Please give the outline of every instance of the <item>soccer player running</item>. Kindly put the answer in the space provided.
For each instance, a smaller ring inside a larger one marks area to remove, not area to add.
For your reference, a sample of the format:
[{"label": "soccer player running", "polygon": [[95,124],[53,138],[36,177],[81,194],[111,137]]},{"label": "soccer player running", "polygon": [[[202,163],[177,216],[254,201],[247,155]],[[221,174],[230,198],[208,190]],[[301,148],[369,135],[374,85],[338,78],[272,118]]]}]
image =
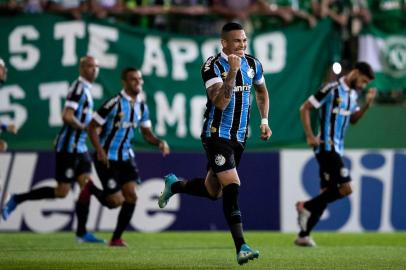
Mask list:
[{"label": "soccer player running", "polygon": [[[342,159],[344,148],[344,135],[349,123],[354,124],[361,118],[373,102],[376,95],[376,89],[369,89],[367,93],[365,105],[360,108],[357,102],[358,95],[357,93],[364,89],[369,82],[374,79],[374,74],[369,64],[360,61],[346,76],[341,77],[338,81],[329,83],[320,89],[316,94],[311,96],[304,102],[300,108],[300,114],[306,136],[307,144],[313,148],[319,165],[319,169],[321,193],[317,196],[307,201],[300,201],[296,203],[296,207],[298,214],[298,222],[300,229],[298,236],[294,243],[299,246],[310,247],[316,246],[316,244],[310,236],[312,230],[319,220],[328,204],[351,194],[352,190],[350,183],[351,180],[348,169],[344,166]],[[319,134],[315,136],[311,125],[310,116],[310,112],[313,108],[320,110],[320,127]]]},{"label": "soccer player running", "polygon": [[[71,184],[76,180],[79,184],[82,190],[85,186],[87,181],[90,180],[91,168],[91,159],[86,144],[87,135],[86,130],[87,126],[91,119],[93,108],[93,99],[90,91],[92,84],[98,76],[99,68],[96,59],[89,56],[85,56],[80,59],[79,76],[71,85],[67,98],[63,112],[62,117],[64,124],[57,137],[55,147],[55,155],[56,159],[55,176],[57,183],[57,187],[43,187],[24,193],[12,195],[6,205],[2,210],[2,215],[5,221],[16,208],[16,207],[25,201],[47,199],[62,198],[66,197],[71,188]],[[75,206],[78,219],[78,225],[76,233],[78,242],[104,243],[105,241],[97,238],[92,234],[86,231],[86,224],[89,210],[90,196],[90,192],[82,192],[78,199]]]},{"label": "soccer player running", "polygon": [[238,202],[240,183],[240,179],[236,169],[239,164],[246,143],[250,110],[251,86],[255,85],[256,100],[261,116],[260,132],[262,140],[268,140],[272,133],[268,123],[269,100],[268,93],[263,74],[261,63],[254,57],[244,53],[247,46],[247,38],[244,30],[240,24],[231,22],[223,26],[221,36],[222,52],[209,58],[204,64],[201,71],[207,94],[207,100],[204,123],[201,138],[208,160],[208,171],[205,178],[196,178],[189,181],[181,181],[173,174],[165,175],[165,187],[158,201],[159,207],[164,208],[171,196],[177,193],[182,193],[214,199],[223,196],[223,211],[233,238],[236,250],[238,263],[243,264],[259,256],[259,251],[253,249],[248,246],[244,239],[241,214]]},{"label": "soccer player running", "polygon": [[[88,131],[89,137],[96,151],[95,167],[103,186],[103,193],[99,195],[104,201],[103,205],[113,208],[121,207],[116,226],[109,245],[111,246],[126,247],[126,242],[121,238],[123,233],[130,221],[134,211],[137,198],[135,190],[140,181],[137,166],[134,159],[134,153],[131,146],[131,142],[135,133],[134,129],[139,127],[144,139],[148,142],[159,147],[164,156],[169,154],[170,150],[166,141],[157,138],[152,131],[148,107],[140,97],[140,93],[144,83],[141,72],[135,68],[129,67],[122,71],[121,77],[124,88],[116,95],[106,101],[95,113],[91,122],[90,122]],[[98,192],[96,187],[89,180],[88,185],[90,190]]]},{"label": "soccer player running", "polygon": [[[0,59],[0,89],[5,82],[7,78],[7,68],[6,68],[4,60],[1,58]],[[0,133],[3,132],[8,132],[12,134],[16,134],[17,133],[17,129],[15,125],[13,124],[7,124],[1,121],[0,122]],[[4,140],[0,139],[0,152],[3,152],[7,150],[7,142]]]}]

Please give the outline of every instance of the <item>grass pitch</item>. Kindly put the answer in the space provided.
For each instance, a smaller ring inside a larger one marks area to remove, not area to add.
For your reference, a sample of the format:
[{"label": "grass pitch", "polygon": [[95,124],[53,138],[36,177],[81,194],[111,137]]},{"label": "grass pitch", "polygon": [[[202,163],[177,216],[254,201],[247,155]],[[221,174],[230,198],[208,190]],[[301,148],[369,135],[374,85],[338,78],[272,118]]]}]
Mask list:
[{"label": "grass pitch", "polygon": [[[73,269],[77,270],[86,269],[108,270],[121,269],[237,269],[358,269],[406,269],[406,233],[364,233],[360,234],[338,233],[315,233],[313,236],[319,246],[315,248],[300,248],[292,245],[295,235],[269,232],[246,232],[246,241],[253,247],[259,249],[261,253],[258,259],[241,266],[236,263],[235,253],[231,238],[228,232],[176,232],[149,234],[143,233],[125,232],[124,237],[130,246],[129,248],[111,248],[105,245],[95,244],[77,244],[74,240],[74,233],[35,234],[31,233],[0,233],[0,269]],[[97,233],[97,235],[109,239],[111,233]]]}]

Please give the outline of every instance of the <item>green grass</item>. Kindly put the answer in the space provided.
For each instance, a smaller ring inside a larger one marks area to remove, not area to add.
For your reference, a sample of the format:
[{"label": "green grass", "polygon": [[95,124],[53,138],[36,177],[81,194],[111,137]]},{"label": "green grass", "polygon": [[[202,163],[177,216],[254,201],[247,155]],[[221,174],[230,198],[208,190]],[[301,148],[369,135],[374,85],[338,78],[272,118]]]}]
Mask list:
[{"label": "green grass", "polygon": [[[89,244],[76,244],[72,233],[35,234],[31,233],[0,233],[0,269],[96,269],[100,270],[129,269],[280,269],[369,269],[406,269],[406,233],[364,233],[360,234],[340,233],[316,233],[312,235],[318,244],[318,248],[301,248],[293,246],[294,235],[268,232],[246,232],[246,241],[261,252],[259,259],[240,267],[236,262],[234,250],[230,235],[226,232],[183,232],[161,233],[151,234],[126,232],[124,237],[130,246],[129,248],[111,248],[105,245]],[[111,233],[98,233],[97,236],[109,237]]]}]

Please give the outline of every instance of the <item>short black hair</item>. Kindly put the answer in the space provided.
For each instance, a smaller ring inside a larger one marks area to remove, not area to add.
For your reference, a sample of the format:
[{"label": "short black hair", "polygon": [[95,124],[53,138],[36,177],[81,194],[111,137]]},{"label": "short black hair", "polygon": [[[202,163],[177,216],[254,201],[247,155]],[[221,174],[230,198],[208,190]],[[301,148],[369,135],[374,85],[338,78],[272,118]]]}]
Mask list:
[{"label": "short black hair", "polygon": [[374,72],[369,64],[365,62],[357,62],[354,67],[354,69],[356,69],[362,74],[366,76],[371,80],[373,80],[375,77]]},{"label": "short black hair", "polygon": [[225,34],[235,30],[244,30],[241,24],[234,22],[229,22],[225,24],[222,29],[221,35],[223,36]]},{"label": "short black hair", "polygon": [[127,67],[123,69],[121,73],[121,78],[122,80],[126,80],[127,74],[131,72],[136,72],[139,70],[133,67]]}]

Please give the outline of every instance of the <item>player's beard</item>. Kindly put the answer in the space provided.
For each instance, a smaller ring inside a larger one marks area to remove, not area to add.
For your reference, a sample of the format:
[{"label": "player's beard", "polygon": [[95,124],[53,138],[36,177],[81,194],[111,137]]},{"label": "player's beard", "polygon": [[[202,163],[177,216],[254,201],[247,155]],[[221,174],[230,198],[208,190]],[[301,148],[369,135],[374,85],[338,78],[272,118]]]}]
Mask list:
[{"label": "player's beard", "polygon": [[352,79],[350,83],[350,88],[353,89],[357,89],[358,90],[356,87],[356,79]]}]

